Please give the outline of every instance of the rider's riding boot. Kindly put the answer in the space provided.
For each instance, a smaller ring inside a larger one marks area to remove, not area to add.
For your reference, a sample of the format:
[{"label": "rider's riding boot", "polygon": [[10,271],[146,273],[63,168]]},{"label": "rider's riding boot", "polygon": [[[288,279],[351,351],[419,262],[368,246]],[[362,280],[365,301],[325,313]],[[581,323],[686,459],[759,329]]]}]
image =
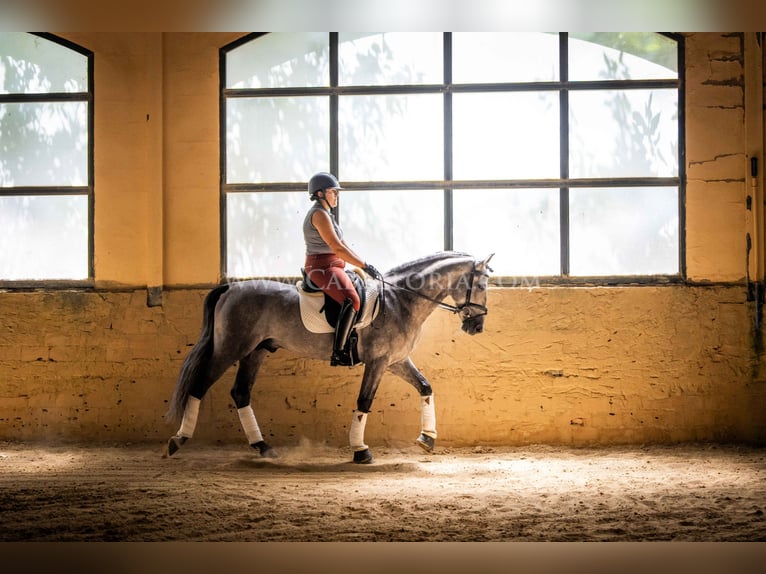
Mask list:
[{"label": "rider's riding boot", "polygon": [[357,312],[353,307],[351,299],[346,299],[342,305],[336,326],[333,352],[331,359],[331,366],[354,366],[352,354],[348,344],[348,338],[357,317]]}]

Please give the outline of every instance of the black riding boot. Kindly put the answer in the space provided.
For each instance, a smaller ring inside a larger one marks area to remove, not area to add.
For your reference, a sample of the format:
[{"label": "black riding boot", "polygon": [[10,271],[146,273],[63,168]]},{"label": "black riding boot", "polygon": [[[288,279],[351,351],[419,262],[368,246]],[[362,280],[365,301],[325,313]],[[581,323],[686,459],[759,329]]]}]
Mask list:
[{"label": "black riding boot", "polygon": [[331,359],[331,366],[354,366],[354,360],[352,356],[352,351],[348,343],[348,337],[351,332],[357,316],[357,312],[353,307],[351,299],[346,299],[341,308],[336,326],[333,352]]}]

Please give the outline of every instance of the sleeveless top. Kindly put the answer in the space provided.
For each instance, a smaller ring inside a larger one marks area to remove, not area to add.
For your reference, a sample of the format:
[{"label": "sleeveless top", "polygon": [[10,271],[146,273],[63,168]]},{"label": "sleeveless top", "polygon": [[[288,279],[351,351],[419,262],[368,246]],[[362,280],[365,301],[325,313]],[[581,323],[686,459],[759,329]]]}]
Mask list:
[{"label": "sleeveless top", "polygon": [[329,215],[336,233],[339,239],[343,240],[343,234],[342,230],[336,221],[333,215],[316,202],[312,206],[308,211],[304,219],[303,226],[303,231],[306,248],[306,255],[311,255],[332,254],[334,252],[321,237],[321,236],[311,221],[314,214],[318,211],[323,211]]}]

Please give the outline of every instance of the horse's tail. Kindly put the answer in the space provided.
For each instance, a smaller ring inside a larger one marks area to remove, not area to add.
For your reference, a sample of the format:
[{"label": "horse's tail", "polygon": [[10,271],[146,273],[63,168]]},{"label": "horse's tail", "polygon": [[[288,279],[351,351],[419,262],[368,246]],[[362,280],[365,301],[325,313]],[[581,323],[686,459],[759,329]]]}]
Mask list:
[{"label": "horse's tail", "polygon": [[183,362],[169,406],[168,410],[165,416],[166,420],[178,423],[182,418],[193,382],[202,376],[213,351],[214,327],[214,318],[215,308],[219,299],[229,288],[228,283],[215,288],[209,292],[204,301],[203,308],[203,318],[201,334],[198,340]]}]

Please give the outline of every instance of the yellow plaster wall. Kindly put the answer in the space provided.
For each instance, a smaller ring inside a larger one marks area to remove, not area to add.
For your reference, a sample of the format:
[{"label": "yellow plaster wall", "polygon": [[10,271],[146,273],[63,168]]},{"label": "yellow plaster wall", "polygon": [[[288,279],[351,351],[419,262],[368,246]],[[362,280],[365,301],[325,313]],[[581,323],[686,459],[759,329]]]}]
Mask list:
[{"label": "yellow plaster wall", "polygon": [[147,79],[151,34],[88,34],[86,38],[76,37],[72,39],[97,54],[94,60],[94,90],[96,97],[94,104],[94,178],[95,182],[94,261],[97,281],[104,286],[123,284],[145,284],[147,273],[147,249],[149,188],[147,178],[147,158],[146,145],[151,124],[146,118],[149,97]]},{"label": "yellow plaster wall", "polygon": [[745,218],[746,178],[748,171],[745,142],[743,44],[742,34],[692,34],[687,37],[686,62],[686,147],[687,153],[686,234],[687,273],[690,280],[721,282],[741,281],[746,278],[746,239]]},{"label": "yellow plaster wall", "polygon": [[[762,334],[755,326],[755,303],[748,300],[745,236],[748,230],[742,34],[689,34],[687,40],[687,203],[686,216],[688,284],[668,286],[493,288],[485,334],[466,336],[453,316],[438,310],[429,320],[413,358],[434,386],[441,445],[550,443],[555,444],[604,444],[710,440],[760,442],[766,438],[766,380],[761,376]],[[0,292],[0,439],[163,441],[177,429],[162,419],[182,360],[199,333],[202,298],[219,279],[218,49],[239,35],[216,33],[116,34],[64,34],[95,52],[96,290]],[[344,446],[362,369],[336,369],[280,351],[266,360],[253,400],[263,432],[276,444],[293,444],[302,438]],[[412,389],[397,379],[386,375],[368,420],[367,443],[408,444],[419,432],[418,400]],[[228,394],[235,370],[231,369],[203,401],[196,440],[245,440]],[[161,306],[147,306],[147,285],[165,287]]]},{"label": "yellow plaster wall", "polygon": [[165,34],[165,120],[166,124],[165,173],[165,233],[164,238],[165,268],[165,285],[191,285],[217,283],[220,279],[219,162],[219,48],[238,38],[240,34],[179,34]]},{"label": "yellow plaster wall", "polygon": [[60,35],[94,52],[95,133],[94,140],[95,186],[95,272],[97,285],[102,288],[136,286],[215,284],[220,279],[219,202],[219,49],[241,35],[230,33],[69,33]]}]

